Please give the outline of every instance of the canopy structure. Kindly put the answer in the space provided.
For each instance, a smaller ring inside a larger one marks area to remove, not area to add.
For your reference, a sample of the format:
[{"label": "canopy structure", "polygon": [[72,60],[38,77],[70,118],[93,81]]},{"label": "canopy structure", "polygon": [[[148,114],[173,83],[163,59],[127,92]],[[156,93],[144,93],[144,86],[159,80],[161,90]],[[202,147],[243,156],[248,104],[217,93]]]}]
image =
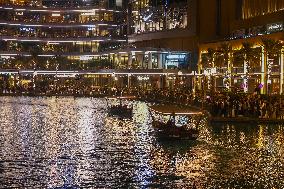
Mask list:
[{"label": "canopy structure", "polygon": [[133,100],[138,98],[135,96],[115,96],[111,97],[105,97],[108,99],[120,99]]},{"label": "canopy structure", "polygon": [[161,105],[157,105],[149,106],[151,110],[159,114],[168,115],[201,115],[204,113],[196,108],[185,106],[178,105],[166,104],[159,104]]}]

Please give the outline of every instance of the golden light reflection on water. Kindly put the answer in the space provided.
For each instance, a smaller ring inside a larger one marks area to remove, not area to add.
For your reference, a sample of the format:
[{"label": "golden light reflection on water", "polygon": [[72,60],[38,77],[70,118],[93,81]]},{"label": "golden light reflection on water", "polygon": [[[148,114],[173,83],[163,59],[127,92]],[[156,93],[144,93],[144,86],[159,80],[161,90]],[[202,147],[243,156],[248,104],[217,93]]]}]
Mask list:
[{"label": "golden light reflection on water", "polygon": [[0,121],[0,188],[14,187],[19,188],[55,188],[59,187],[88,188],[192,188],[195,184],[196,188],[284,188],[284,137],[282,125],[243,125],[229,124],[208,126],[206,119],[202,121],[200,138],[196,141],[189,141],[165,140],[156,137],[151,125],[151,120],[146,103],[140,102],[123,101],[134,108],[133,118],[124,120],[107,116],[107,105],[117,103],[113,101],[106,102],[106,99],[81,98],[41,98],[19,97],[0,97]]}]

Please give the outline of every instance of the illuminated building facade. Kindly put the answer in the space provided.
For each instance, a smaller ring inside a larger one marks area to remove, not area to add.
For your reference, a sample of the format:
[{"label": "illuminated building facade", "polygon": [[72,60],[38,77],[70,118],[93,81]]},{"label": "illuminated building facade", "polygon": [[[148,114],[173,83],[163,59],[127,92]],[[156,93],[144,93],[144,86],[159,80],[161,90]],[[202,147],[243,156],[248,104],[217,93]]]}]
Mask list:
[{"label": "illuminated building facade", "polygon": [[[159,87],[166,79],[162,77],[155,77],[174,70],[180,70],[179,74],[172,78],[172,83],[178,83],[178,76],[187,77],[189,83],[201,89],[218,91],[233,90],[252,92],[260,85],[262,93],[283,93],[283,69],[283,24],[283,0],[277,0],[138,0],[64,0],[60,1],[50,0],[33,1],[17,0],[0,0],[0,30],[1,62],[7,64],[6,68],[23,69],[46,69],[91,70],[104,69],[112,69],[112,74],[107,70],[105,76],[110,81],[117,75],[113,72],[124,74],[128,77],[132,73],[144,73],[144,79],[154,75]],[[244,42],[250,42],[250,49],[254,54],[249,61],[244,51]],[[69,62],[69,64],[60,64],[54,67],[54,62]],[[26,68],[19,62],[25,62]],[[36,62],[34,56],[38,56],[38,60]],[[124,69],[129,71],[120,71]]]},{"label": "illuminated building facade", "polygon": [[[129,43],[138,48],[144,48],[151,47],[163,50],[163,49],[167,49],[170,51],[179,51],[183,52],[186,51],[190,54],[187,60],[187,68],[191,71],[196,70],[197,48],[196,16],[196,10],[198,1],[194,0],[133,0],[128,2],[128,37]],[[169,61],[165,63],[165,67],[169,67],[173,66],[177,68],[183,67],[176,61]],[[163,54],[153,56],[152,62],[158,62],[159,56],[163,56],[164,60],[168,58]],[[184,66],[184,62],[180,63]]]},{"label": "illuminated building facade", "polygon": [[25,62],[25,58],[28,62],[30,57],[36,56],[39,57],[46,57],[45,61],[46,65],[55,57],[62,57],[68,60],[73,60],[82,61],[79,63],[84,63],[88,60],[92,59],[96,53],[111,49],[117,49],[126,44],[126,16],[122,9],[121,1],[107,0],[63,0],[59,1],[51,0],[37,0],[33,1],[17,0],[0,0],[0,40],[2,61],[7,62],[7,58],[11,57],[15,59],[19,57],[25,57],[20,60]]},{"label": "illuminated building facade", "polygon": [[284,10],[284,1],[280,0],[242,0],[238,2],[242,5],[242,15],[241,13],[242,19],[247,19],[263,15],[265,15]]},{"label": "illuminated building facade", "polygon": [[131,1],[129,5],[130,5],[131,9],[130,20],[131,25],[130,30],[130,34],[140,34],[152,32],[163,31],[175,29],[186,29],[188,22],[187,14],[188,6],[187,1],[183,0],[184,1],[152,0],[143,0],[141,1]]},{"label": "illuminated building facade", "polygon": [[[33,78],[56,73],[56,78],[64,78],[75,77],[74,74],[63,74],[53,70],[80,70],[77,75],[84,75],[88,78],[94,78],[93,83],[103,86],[107,85],[111,86],[115,77],[117,79],[116,85],[129,87],[130,83],[134,86],[135,80],[139,81],[150,87],[174,86],[178,77],[188,74],[188,63],[191,55],[184,51],[174,51],[167,49],[146,47],[136,48],[135,45],[127,45],[127,12],[125,8],[129,5],[127,1],[117,0],[54,0],[26,1],[22,0],[16,1],[1,0],[0,5],[0,42],[1,48],[0,52],[2,69],[13,69],[15,72],[8,72],[13,74],[17,73],[24,74],[31,73],[30,81],[34,80]],[[178,10],[170,0],[165,8],[160,2],[150,2],[158,6],[157,11],[164,11],[168,18],[164,20],[165,24],[158,28],[162,30],[169,30],[178,28],[185,29],[187,25],[187,19],[186,8],[179,6]],[[139,76],[140,80],[136,77],[130,77],[129,82],[125,82],[124,77],[129,77],[129,74]],[[14,77],[17,81],[13,81],[13,86],[19,80],[20,76],[18,75]],[[144,23],[136,27],[146,28],[147,24]],[[184,70],[177,77],[178,69]],[[174,72],[177,76],[166,77]],[[177,24],[179,19],[184,20]],[[2,73],[9,73],[4,70]],[[140,3],[139,6],[145,6]],[[44,72],[48,70],[53,72]]]},{"label": "illuminated building facade", "polygon": [[[210,21],[216,20],[215,26],[210,27],[206,26],[210,32],[204,32],[201,38],[203,40],[199,47],[199,77],[198,88],[211,91],[239,91],[252,93],[259,90],[263,94],[283,94],[284,90],[284,60],[283,56],[284,48],[283,49],[284,33],[283,21],[284,15],[284,2],[281,0],[249,0],[223,1],[221,0],[216,3],[218,12],[212,13]],[[212,36],[211,32],[216,34],[216,36]]]},{"label": "illuminated building facade", "polygon": [[[192,40],[196,35],[196,19],[197,7],[198,1],[194,0],[133,0],[128,2],[128,26],[129,42],[139,47],[143,47],[150,46],[158,48],[167,48],[175,50],[185,50],[190,51],[195,47],[195,44],[189,47],[190,46],[186,44],[182,45],[182,44],[176,45],[180,42],[185,42],[184,40],[188,39]],[[175,41],[177,43],[171,43]]]}]

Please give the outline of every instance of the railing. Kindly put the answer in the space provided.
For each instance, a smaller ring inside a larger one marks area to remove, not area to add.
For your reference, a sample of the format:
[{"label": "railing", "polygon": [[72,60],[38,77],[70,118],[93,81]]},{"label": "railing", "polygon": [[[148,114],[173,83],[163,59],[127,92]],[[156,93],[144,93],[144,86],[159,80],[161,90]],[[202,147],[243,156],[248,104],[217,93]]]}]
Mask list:
[{"label": "railing", "polygon": [[236,68],[232,68],[232,73],[237,74],[244,73],[244,68],[242,67],[234,67]]},{"label": "railing", "polygon": [[60,27],[66,28],[83,27],[87,28],[96,27],[115,27],[119,26],[120,23],[117,21],[97,20],[99,21],[84,21],[86,22],[79,21],[75,21],[69,20],[65,22],[58,21],[54,22],[46,21],[39,21],[35,19],[31,19],[13,20],[5,20],[1,19],[0,21],[0,25],[5,26],[24,27],[22,26],[31,27],[49,27],[62,28]]},{"label": "railing", "polygon": [[23,11],[23,10],[23,6],[25,9],[24,11],[33,12],[58,12],[58,11],[66,13],[73,12],[88,12],[91,10],[93,10],[97,12],[123,12],[123,11],[115,9],[105,9],[104,6],[88,6],[72,7],[68,6],[64,7],[51,7],[45,8],[47,7],[34,6],[30,6],[26,5],[20,6],[15,5],[6,3],[0,3],[0,10],[6,10]]},{"label": "railing", "polygon": [[7,36],[1,35],[0,38],[0,40],[11,41],[21,41],[40,42],[79,42],[81,41],[92,42],[98,41],[96,42],[103,41],[119,41],[124,42],[126,41],[126,37],[122,37],[118,36],[119,37],[114,36],[108,37],[99,36],[89,37],[72,37],[68,36],[52,37],[46,36],[48,37],[23,37],[19,36],[19,37],[11,35],[12,36]]},{"label": "railing", "polygon": [[275,66],[271,68],[271,73],[280,73],[280,67],[279,66]]},{"label": "railing", "polygon": [[227,72],[228,70],[228,68],[227,67],[223,67],[221,68],[216,68],[216,73],[221,73],[219,74],[223,73],[222,74]]}]

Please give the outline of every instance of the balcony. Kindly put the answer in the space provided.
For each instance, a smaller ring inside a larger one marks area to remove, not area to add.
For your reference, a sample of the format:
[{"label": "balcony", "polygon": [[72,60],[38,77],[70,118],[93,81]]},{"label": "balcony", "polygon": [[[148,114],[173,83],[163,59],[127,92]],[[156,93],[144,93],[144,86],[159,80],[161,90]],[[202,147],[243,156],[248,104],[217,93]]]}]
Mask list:
[{"label": "balcony", "polygon": [[33,12],[41,12],[60,13],[77,13],[94,12],[92,11],[101,12],[123,12],[123,11],[112,9],[106,9],[103,7],[92,7],[94,6],[86,7],[82,7],[78,8],[70,7],[50,8],[40,7],[22,6],[18,6],[4,5],[1,6],[0,4],[0,10],[16,11]]},{"label": "balcony", "polygon": [[126,19],[126,14],[123,12],[107,9],[102,9],[104,8],[98,9],[51,9],[41,8],[33,9],[23,8],[1,7],[0,5],[0,17],[5,19],[5,21],[14,22],[29,23],[31,22],[39,24],[48,24],[52,23],[71,24],[77,23],[78,24],[86,24],[96,22],[107,22],[124,23]]},{"label": "balcony", "polygon": [[128,36],[129,38],[129,42],[133,42],[144,41],[156,39],[171,38],[182,37],[186,37],[195,35],[195,31],[192,29],[175,29],[171,30],[166,30],[154,32],[150,32],[141,34],[135,34]]},{"label": "balcony", "polygon": [[[45,57],[62,56],[64,57],[69,56],[89,56],[94,57],[99,56],[99,53],[97,52],[81,52],[77,51],[69,52],[71,51],[65,52],[60,52],[57,51],[53,52],[42,52],[38,53],[38,56],[41,57]],[[13,56],[11,57],[18,56],[23,56],[27,57],[32,56],[31,53],[27,52],[19,51],[0,51],[0,56]]]},{"label": "balcony", "polygon": [[117,22],[109,21],[104,21],[88,22],[81,24],[83,23],[76,23],[72,22],[68,23],[39,23],[32,21],[34,20],[28,21],[22,21],[24,22],[14,21],[0,20],[0,24],[1,26],[24,27],[36,27],[55,28],[87,28],[98,27],[103,28],[110,27],[115,28],[119,26]]},{"label": "balcony", "polygon": [[90,39],[98,37],[103,37],[113,39],[125,38],[125,35],[116,29],[106,28],[105,29],[93,27],[89,28],[86,27],[82,28],[52,28],[54,29],[43,27],[45,28],[24,27],[12,28],[0,27],[0,36],[22,37],[35,38],[56,38],[54,39],[63,38],[86,38]]},{"label": "balcony", "polygon": [[92,37],[77,37],[63,36],[51,38],[47,36],[48,37],[41,37],[43,36],[37,37],[30,37],[12,36],[5,36],[1,35],[0,38],[0,40],[7,41],[11,41],[30,42],[40,42],[53,43],[63,43],[90,42],[126,42],[126,37],[104,37],[100,36]]}]

